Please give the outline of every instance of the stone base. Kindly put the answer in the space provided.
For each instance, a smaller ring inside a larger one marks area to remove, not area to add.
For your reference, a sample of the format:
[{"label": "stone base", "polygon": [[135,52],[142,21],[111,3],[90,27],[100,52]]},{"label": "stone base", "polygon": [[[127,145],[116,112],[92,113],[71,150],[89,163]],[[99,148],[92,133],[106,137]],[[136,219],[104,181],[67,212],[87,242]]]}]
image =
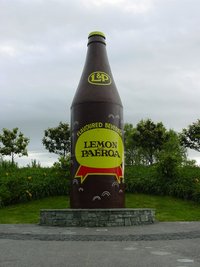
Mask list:
[{"label": "stone base", "polygon": [[44,209],[40,211],[40,225],[53,226],[78,227],[103,227],[124,226],[128,226],[146,224],[150,224],[154,223],[155,219],[155,209],[128,209],[123,209]]}]

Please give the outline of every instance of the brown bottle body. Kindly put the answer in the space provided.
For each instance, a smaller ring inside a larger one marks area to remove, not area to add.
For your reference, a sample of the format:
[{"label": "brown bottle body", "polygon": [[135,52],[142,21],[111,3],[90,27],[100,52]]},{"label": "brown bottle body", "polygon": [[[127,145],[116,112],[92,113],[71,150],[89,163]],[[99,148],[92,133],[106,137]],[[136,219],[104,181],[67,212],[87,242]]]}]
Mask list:
[{"label": "brown bottle body", "polygon": [[112,75],[107,57],[105,39],[102,35],[96,34],[92,34],[88,40],[88,50],[84,70],[71,107],[71,194],[70,196],[71,208],[124,208],[124,172],[123,167],[124,163],[123,132],[123,107],[116,87]]}]

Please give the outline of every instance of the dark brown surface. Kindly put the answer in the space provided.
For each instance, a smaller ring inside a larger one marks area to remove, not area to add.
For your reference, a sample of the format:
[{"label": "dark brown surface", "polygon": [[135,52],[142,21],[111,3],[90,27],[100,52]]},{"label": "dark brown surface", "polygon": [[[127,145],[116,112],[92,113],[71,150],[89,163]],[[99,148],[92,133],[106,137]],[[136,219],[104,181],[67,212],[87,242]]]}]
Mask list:
[{"label": "dark brown surface", "polygon": [[[109,123],[116,126],[119,129],[123,130],[123,110],[121,101],[112,76],[106,52],[105,39],[101,36],[90,36],[88,44],[88,49],[85,66],[71,107],[71,128],[72,132],[71,137],[71,179],[72,183],[71,190],[71,208],[124,208],[124,185],[123,178],[117,179],[116,175],[108,175],[99,173],[95,174],[88,174],[84,180],[84,181],[76,175],[80,165],[75,154],[75,149],[77,141],[79,137],[77,133],[86,125],[92,123]],[[104,84],[110,80],[100,81],[99,85],[90,83],[87,79],[95,72],[106,73],[111,79],[111,84]],[[120,167],[123,169],[123,162]],[[105,166],[101,166],[101,168],[105,168]],[[123,136],[119,137],[123,139]]]}]

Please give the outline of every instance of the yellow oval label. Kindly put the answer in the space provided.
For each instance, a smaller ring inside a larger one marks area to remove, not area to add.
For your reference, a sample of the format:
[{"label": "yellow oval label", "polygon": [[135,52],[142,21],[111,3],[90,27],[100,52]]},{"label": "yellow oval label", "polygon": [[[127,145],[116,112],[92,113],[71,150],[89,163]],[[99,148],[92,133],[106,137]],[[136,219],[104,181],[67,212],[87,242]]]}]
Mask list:
[{"label": "yellow oval label", "polygon": [[93,72],[89,75],[88,79],[88,81],[90,84],[99,85],[110,85],[112,81],[111,82],[111,78],[107,73],[100,71],[95,71],[97,72]]},{"label": "yellow oval label", "polygon": [[122,139],[118,133],[112,130],[101,128],[102,129],[94,129],[84,132],[78,139],[75,148],[75,152],[76,158],[79,164],[83,166],[94,168],[113,168],[118,167],[122,164],[124,155],[124,150],[123,143]]}]

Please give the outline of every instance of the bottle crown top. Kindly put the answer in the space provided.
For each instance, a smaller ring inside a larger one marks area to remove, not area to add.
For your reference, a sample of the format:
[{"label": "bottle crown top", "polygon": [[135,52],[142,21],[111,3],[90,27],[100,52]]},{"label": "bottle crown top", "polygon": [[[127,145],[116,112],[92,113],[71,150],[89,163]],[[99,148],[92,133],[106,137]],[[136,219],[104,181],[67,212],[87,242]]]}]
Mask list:
[{"label": "bottle crown top", "polygon": [[105,34],[99,31],[94,31],[90,33],[88,37],[89,38],[93,36],[100,36],[104,38],[105,39],[106,39]]}]

